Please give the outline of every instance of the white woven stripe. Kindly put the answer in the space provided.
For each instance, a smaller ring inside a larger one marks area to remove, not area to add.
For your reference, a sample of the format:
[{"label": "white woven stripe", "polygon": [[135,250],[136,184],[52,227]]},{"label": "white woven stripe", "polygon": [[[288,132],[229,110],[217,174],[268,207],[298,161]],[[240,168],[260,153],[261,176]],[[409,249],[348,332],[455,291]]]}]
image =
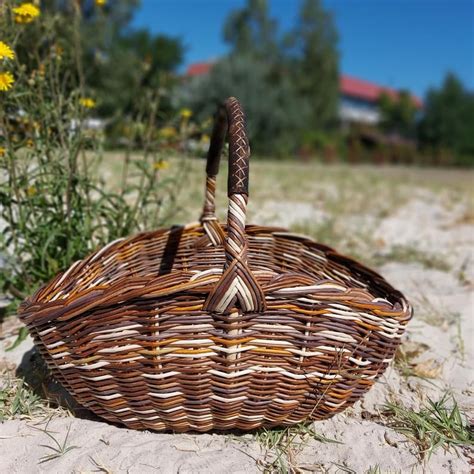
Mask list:
[{"label": "white woven stripe", "polygon": [[49,333],[54,331],[55,329],[56,331],[56,326],[52,326],[54,327],[51,327],[38,333],[40,335],[38,336],[43,336],[49,334]]},{"label": "white woven stripe", "polygon": [[75,268],[80,262],[81,264],[81,260],[74,262],[71,266],[62,276],[54,286],[54,288],[57,288],[68,276]]},{"label": "white woven stripe", "polygon": [[167,398],[171,398],[171,397],[183,395],[183,393],[179,391],[173,391],[175,392],[161,393],[149,392],[149,395],[156,398],[166,399]]},{"label": "white woven stripe", "polygon": [[285,288],[281,289],[274,292],[276,294],[300,293],[309,293],[320,290],[329,289],[333,289],[345,292],[347,288],[343,286],[336,283],[323,283],[319,285],[303,286]]},{"label": "white woven stripe", "polygon": [[93,256],[89,263],[91,263],[98,259],[106,250],[115,244],[123,240],[124,240],[124,238],[120,238],[113,241],[106,245]]},{"label": "white woven stripe", "polygon": [[243,280],[239,277],[236,278],[236,283],[237,293],[242,297],[243,301],[240,302],[243,303],[243,307],[244,311],[250,311],[254,309],[254,305],[252,299],[252,295],[250,290],[245,284]]},{"label": "white woven stripe", "polygon": [[211,269],[203,271],[197,272],[190,278],[190,281],[194,281],[207,276],[212,275],[222,275],[223,271],[222,269],[216,268],[211,268]]},{"label": "white woven stripe", "polygon": [[300,380],[316,378],[323,379],[333,380],[342,378],[340,374],[326,374],[318,371],[314,371],[303,374],[295,374],[279,367],[273,367],[253,366],[247,369],[228,373],[219,371],[214,369],[209,370],[209,373],[227,379],[231,379],[250,374],[258,372],[271,373],[279,373],[295,380]]},{"label": "white woven stripe", "polygon": [[[229,213],[231,213],[235,219],[239,221],[239,222],[243,227],[245,226],[246,218],[245,212],[246,208],[246,204],[244,196],[240,194],[232,195],[232,199],[229,200]],[[239,202],[234,202],[234,199]]]},{"label": "white woven stripe", "polygon": [[145,378],[151,379],[155,379],[157,380],[166,378],[171,377],[176,375],[180,375],[180,372],[173,371],[169,371],[161,374],[143,374],[141,375]]}]

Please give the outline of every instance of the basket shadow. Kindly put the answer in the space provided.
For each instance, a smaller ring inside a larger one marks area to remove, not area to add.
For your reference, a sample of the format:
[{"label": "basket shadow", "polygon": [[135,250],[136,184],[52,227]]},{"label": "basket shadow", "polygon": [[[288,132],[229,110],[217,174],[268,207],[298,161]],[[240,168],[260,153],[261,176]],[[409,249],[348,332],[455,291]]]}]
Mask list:
[{"label": "basket shadow", "polygon": [[69,411],[76,417],[89,420],[96,421],[100,420],[94,413],[78,404],[65,388],[59,382],[55,380],[39,352],[34,347],[23,354],[23,357],[15,372],[17,377],[23,380],[35,395],[39,397],[52,408],[62,408]]},{"label": "basket shadow", "polygon": [[175,262],[176,257],[184,230],[184,226],[175,225],[170,228],[168,237],[160,264],[159,270],[158,274],[159,276],[171,273]]}]

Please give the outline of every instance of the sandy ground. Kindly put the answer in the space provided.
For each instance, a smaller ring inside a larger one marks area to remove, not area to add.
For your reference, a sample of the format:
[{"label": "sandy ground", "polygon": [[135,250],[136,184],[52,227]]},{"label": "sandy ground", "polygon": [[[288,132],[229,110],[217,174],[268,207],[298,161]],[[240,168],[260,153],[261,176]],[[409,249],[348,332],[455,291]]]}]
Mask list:
[{"label": "sandy ground", "polygon": [[[390,399],[417,410],[430,398],[436,400],[449,389],[466,415],[472,419],[474,415],[474,379],[473,375],[474,351],[474,303],[473,292],[474,270],[474,224],[472,203],[468,200],[447,201],[433,190],[421,189],[394,210],[375,219],[362,207],[342,224],[348,230],[362,226],[370,228],[371,244],[377,242],[379,255],[388,256],[377,268],[393,285],[403,291],[415,306],[415,317],[409,326],[404,346],[421,348],[414,362],[418,370],[431,378],[406,377],[395,367],[391,367],[365,398],[351,409],[327,421],[315,423],[316,433],[339,443],[322,442],[310,437],[294,439],[286,451],[285,466],[292,466],[294,472],[404,472],[471,473],[474,454],[466,449],[446,452],[440,448],[428,459],[421,459],[416,445],[380,420],[380,407]],[[263,472],[278,456],[280,451],[264,445],[254,434],[168,434],[132,431],[97,420],[86,413],[70,416],[63,410],[52,410],[52,416],[17,418],[0,423],[0,473],[78,473],[83,472],[176,473],[242,473]],[[321,222],[328,217],[329,211],[302,201],[285,202],[266,199],[253,213],[253,222],[294,227],[308,221]],[[19,324],[11,319],[5,322],[0,343],[0,358],[4,367],[26,369],[36,357],[29,338],[11,353],[3,351],[14,339]],[[399,262],[392,250],[401,246],[423,252],[427,261],[405,257]],[[56,458],[46,461],[43,457],[53,453],[54,442],[48,433],[65,445],[73,448]],[[430,255],[443,260],[446,265],[430,264]],[[49,388],[60,392],[58,386]]]}]

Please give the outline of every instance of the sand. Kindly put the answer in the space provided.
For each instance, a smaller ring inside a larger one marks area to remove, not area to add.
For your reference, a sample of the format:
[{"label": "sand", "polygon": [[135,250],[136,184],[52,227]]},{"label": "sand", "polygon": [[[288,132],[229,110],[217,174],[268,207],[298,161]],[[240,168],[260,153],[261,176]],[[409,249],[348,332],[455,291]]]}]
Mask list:
[{"label": "sand", "polygon": [[[470,202],[446,203],[436,195],[425,191],[406,202],[392,213],[379,219],[374,230],[374,239],[382,240],[382,253],[401,245],[412,246],[430,254],[442,255],[450,268],[430,268],[429,263],[390,261],[380,266],[379,271],[414,303],[416,315],[407,332],[404,345],[422,348],[417,360],[418,367],[434,377],[426,381],[418,377],[404,377],[394,366],[390,368],[361,402],[333,419],[315,424],[316,433],[339,443],[328,443],[309,438],[302,440],[296,438],[288,448],[282,462],[297,472],[394,472],[471,473],[474,455],[465,448],[456,452],[439,449],[429,458],[422,459],[416,445],[405,436],[388,427],[380,416],[380,408],[387,400],[394,400],[416,410],[425,404],[428,397],[436,400],[449,389],[468,418],[474,417],[474,379],[473,375],[474,347],[473,251],[474,223],[468,217]],[[103,422],[85,413],[67,417],[65,410],[52,410],[49,418],[11,419],[0,424],[0,473],[68,473],[99,472],[130,473],[246,473],[261,472],[276,459],[279,450],[268,448],[254,434],[169,434],[133,431]],[[4,352],[14,339],[20,324],[12,319],[4,323],[0,344],[0,359],[3,366],[13,369],[33,363],[36,357],[30,338],[12,352]],[[289,225],[307,219],[325,219],[325,213],[301,204],[292,206],[292,221],[278,222],[279,206],[289,206],[268,201],[260,209],[274,225]],[[55,443],[44,431],[46,430],[62,444],[69,430],[66,446],[74,447],[57,458],[41,462],[45,456],[54,453],[49,447]],[[370,218],[361,211],[359,218],[365,221]],[[52,387],[53,391],[62,392],[59,386]]]}]

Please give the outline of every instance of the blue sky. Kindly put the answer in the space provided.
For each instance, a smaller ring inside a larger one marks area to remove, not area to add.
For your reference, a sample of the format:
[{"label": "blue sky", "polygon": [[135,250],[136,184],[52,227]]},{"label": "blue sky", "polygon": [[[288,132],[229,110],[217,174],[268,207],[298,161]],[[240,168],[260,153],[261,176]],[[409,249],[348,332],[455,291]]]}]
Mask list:
[{"label": "blue sky", "polygon": [[[341,72],[396,88],[408,88],[421,98],[430,86],[438,86],[448,70],[455,72],[470,89],[474,89],[474,0],[324,0],[324,6],[333,12],[340,37]],[[227,52],[227,46],[222,40],[222,25],[229,12],[245,4],[246,0],[142,0],[142,5],[136,14],[132,24],[134,28],[144,28],[182,38],[186,47],[185,64],[216,58]],[[297,14],[299,0],[269,0],[271,14],[278,20],[282,31],[290,28]]]}]

